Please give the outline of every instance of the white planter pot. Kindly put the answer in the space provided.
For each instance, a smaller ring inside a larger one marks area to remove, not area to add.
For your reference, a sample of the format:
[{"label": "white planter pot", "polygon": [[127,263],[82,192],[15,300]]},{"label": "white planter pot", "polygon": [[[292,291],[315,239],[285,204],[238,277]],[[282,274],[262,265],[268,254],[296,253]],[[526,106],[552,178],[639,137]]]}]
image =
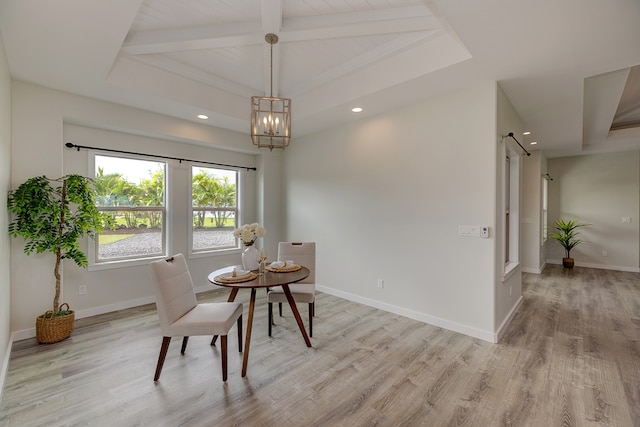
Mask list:
[{"label": "white planter pot", "polygon": [[258,263],[259,251],[252,244],[251,246],[247,246],[244,250],[242,254],[242,262],[244,270],[256,270],[260,267]]}]

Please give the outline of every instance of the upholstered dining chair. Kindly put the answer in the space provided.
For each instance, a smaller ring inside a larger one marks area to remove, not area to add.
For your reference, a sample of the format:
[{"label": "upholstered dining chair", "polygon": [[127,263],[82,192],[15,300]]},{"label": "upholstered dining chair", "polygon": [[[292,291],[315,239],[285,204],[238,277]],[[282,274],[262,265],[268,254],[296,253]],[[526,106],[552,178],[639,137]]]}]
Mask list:
[{"label": "upholstered dining chair", "polygon": [[223,381],[227,381],[227,335],[234,323],[237,323],[238,341],[238,349],[242,352],[242,321],[243,305],[239,302],[201,303],[197,302],[192,280],[185,258],[182,254],[177,254],[169,258],[150,263],[153,276],[157,310],[160,322],[160,327],[163,338],[155,374],[154,381],[158,381],[161,373],[171,339],[177,336],[183,336],[181,354],[185,353],[189,336],[212,335],[221,335],[221,341],[222,377]]},{"label": "upholstered dining chair", "polygon": [[[306,267],[310,270],[309,276],[304,280],[289,285],[290,290],[294,300],[298,303],[307,303],[309,308],[309,336],[312,337],[313,325],[313,318],[315,315],[315,276],[316,242],[279,242],[278,249],[278,261],[284,261],[291,260],[297,264]],[[281,286],[269,289],[271,290],[267,293],[268,311],[268,334],[270,337],[272,333],[273,315],[273,303],[279,303],[279,315],[282,316],[282,303],[288,301]]]}]

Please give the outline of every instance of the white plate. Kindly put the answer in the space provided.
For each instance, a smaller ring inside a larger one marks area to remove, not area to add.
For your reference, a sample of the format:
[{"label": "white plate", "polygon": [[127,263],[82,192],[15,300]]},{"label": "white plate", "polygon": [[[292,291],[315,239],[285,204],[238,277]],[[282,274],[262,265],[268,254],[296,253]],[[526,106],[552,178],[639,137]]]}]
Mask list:
[{"label": "white plate", "polygon": [[235,276],[234,277],[233,272],[229,272],[221,274],[219,277],[229,280],[234,279],[240,279],[248,277],[251,273],[250,271],[242,270],[238,271],[237,271]]},{"label": "white plate", "polygon": [[267,268],[268,271],[276,272],[281,272],[283,273],[297,271],[301,269],[301,266],[300,266],[296,264],[287,264],[287,266],[285,267],[280,268],[269,266]]},{"label": "white plate", "polygon": [[[283,270],[287,270],[292,268],[296,268],[299,266],[298,265],[292,262],[286,262],[286,266],[284,266],[284,264],[285,263],[276,261],[270,264],[269,267],[273,269]],[[277,264],[279,263],[280,265]]]}]

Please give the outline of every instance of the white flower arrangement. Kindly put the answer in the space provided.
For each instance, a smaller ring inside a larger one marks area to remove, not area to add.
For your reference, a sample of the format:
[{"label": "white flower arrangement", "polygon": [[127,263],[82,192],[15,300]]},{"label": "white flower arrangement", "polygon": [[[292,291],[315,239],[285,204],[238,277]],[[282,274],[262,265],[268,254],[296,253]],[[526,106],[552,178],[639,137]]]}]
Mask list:
[{"label": "white flower arrangement", "polygon": [[258,223],[244,225],[234,231],[234,237],[240,239],[244,246],[250,246],[254,244],[256,239],[264,236],[266,232],[264,228]]}]

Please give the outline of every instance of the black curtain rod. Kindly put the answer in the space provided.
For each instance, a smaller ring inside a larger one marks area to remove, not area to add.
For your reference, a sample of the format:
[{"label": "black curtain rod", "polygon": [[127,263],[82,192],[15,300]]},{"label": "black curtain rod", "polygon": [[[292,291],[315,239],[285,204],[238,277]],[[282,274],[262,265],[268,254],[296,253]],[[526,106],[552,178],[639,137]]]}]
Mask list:
[{"label": "black curtain rod", "polygon": [[526,154],[528,156],[530,156],[532,154],[526,150],[519,142],[514,136],[513,132],[509,132],[507,136],[512,138],[521,148]]},{"label": "black curtain rod", "polygon": [[103,148],[86,146],[82,146],[68,142],[64,145],[68,148],[76,148],[78,152],[81,149],[89,149],[99,151],[110,152],[115,153],[137,155],[163,159],[176,160],[180,162],[186,161],[204,164],[235,168],[239,168],[249,170],[257,170],[257,167],[252,167],[233,165],[218,163],[197,160],[193,160],[181,158],[166,156],[150,154],[139,153],[127,151]]}]

